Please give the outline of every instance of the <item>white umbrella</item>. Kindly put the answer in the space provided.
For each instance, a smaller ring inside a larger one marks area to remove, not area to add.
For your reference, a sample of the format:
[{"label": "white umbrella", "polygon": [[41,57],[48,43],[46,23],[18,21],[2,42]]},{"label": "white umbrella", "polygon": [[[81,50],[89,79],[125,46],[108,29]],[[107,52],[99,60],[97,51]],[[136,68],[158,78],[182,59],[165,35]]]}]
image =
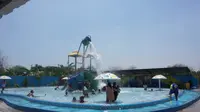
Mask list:
[{"label": "white umbrella", "polygon": [[167,79],[165,76],[161,75],[156,75],[151,79],[158,79],[159,81],[159,90],[161,90],[161,79]]},{"label": "white umbrella", "polygon": [[11,77],[7,76],[0,76],[0,79],[6,80],[7,79],[11,79]]},{"label": "white umbrella", "polygon": [[68,77],[64,77],[64,78],[61,79],[63,80],[68,80],[69,78]]},{"label": "white umbrella", "polygon": [[95,80],[120,80],[120,78],[114,74],[112,73],[104,73],[102,74],[101,74],[96,77],[95,76]]}]

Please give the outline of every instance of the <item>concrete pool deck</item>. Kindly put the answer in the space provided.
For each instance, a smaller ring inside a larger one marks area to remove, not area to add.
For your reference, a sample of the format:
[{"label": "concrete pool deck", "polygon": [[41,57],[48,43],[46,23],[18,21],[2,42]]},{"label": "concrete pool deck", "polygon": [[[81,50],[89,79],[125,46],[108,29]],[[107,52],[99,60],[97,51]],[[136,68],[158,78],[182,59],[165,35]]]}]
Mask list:
[{"label": "concrete pool deck", "polygon": [[[200,100],[190,106],[178,112],[199,112],[200,108]],[[200,89],[195,89],[194,91],[200,92]]]},{"label": "concrete pool deck", "polygon": [[199,112],[200,110],[200,101],[197,101],[197,102],[187,108],[180,111],[178,112]]},{"label": "concrete pool deck", "polygon": [[0,112],[23,112],[18,110],[11,108],[13,107],[10,107],[2,101],[0,101]]}]

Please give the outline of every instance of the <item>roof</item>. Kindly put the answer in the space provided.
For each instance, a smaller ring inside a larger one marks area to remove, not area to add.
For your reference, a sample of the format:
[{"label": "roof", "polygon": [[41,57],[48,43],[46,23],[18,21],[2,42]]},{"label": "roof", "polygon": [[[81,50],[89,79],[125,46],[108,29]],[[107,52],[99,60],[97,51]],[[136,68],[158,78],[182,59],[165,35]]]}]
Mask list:
[{"label": "roof", "polygon": [[187,67],[170,67],[166,68],[159,68],[143,69],[134,69],[122,70],[110,71],[118,74],[122,74],[126,75],[131,74],[137,74],[135,75],[139,74],[141,75],[141,74],[145,75],[150,74],[174,74],[183,73],[181,74],[186,73],[190,73],[190,69]]},{"label": "roof", "polygon": [[13,0],[0,0],[0,9],[1,9],[11,2]]},{"label": "roof", "polygon": [[78,51],[74,51],[72,52],[67,56],[72,57],[80,57],[83,56],[79,53],[78,52]]},{"label": "roof", "polygon": [[19,7],[23,5],[30,0],[0,0],[0,18],[4,15],[6,15],[12,12],[14,9]]}]

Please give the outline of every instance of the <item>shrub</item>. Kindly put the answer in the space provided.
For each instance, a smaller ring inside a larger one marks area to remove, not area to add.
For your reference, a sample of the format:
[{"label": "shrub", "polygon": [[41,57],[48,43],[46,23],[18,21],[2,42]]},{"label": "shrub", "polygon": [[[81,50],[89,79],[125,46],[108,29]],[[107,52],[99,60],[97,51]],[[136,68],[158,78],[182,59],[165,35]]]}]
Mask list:
[{"label": "shrub", "polygon": [[172,82],[177,84],[179,87],[179,89],[185,89],[185,84],[177,80],[171,76],[170,75],[165,77],[167,77],[167,79],[166,80],[162,80],[167,86],[167,88],[169,88]]},{"label": "shrub", "polygon": [[19,85],[18,84],[14,84],[15,89],[16,88],[19,88]]}]

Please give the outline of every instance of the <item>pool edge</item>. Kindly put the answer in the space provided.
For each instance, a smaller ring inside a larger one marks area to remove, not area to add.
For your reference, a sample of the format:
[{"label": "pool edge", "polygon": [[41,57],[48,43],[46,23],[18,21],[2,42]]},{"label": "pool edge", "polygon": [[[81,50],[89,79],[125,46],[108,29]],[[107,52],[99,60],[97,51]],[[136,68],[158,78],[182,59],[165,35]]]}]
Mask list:
[{"label": "pool edge", "polygon": [[[78,104],[68,103],[62,104],[64,103],[53,102],[53,104],[51,105],[61,107],[75,108],[86,109],[103,110],[119,110],[119,109],[121,110],[137,108],[141,108],[147,106],[151,106],[162,103],[169,101],[169,98],[165,98],[163,99],[151,102],[140,103],[136,104],[126,104],[122,105],[124,104],[118,105],[98,105],[82,104]],[[39,112],[43,111],[52,112],[51,110],[42,109],[35,107],[36,108],[28,107],[21,105],[14,104],[6,100],[7,99],[0,98],[0,100],[4,101],[5,103],[14,108],[21,110],[26,110],[30,111],[32,110],[34,112]],[[35,103],[44,104],[48,105],[52,103],[52,102],[50,102],[42,100],[34,99],[21,95],[7,94],[3,94],[7,96],[11,95],[9,96],[19,97],[24,99]],[[182,93],[179,97],[183,95],[184,94],[184,90]]]},{"label": "pool edge", "polygon": [[[200,100],[200,92],[196,92],[199,94],[198,97],[189,102],[186,103],[180,106],[174,107],[172,107],[164,109],[153,111],[151,112],[176,112],[184,109],[190,106]],[[195,92],[194,90],[193,92]]]}]

